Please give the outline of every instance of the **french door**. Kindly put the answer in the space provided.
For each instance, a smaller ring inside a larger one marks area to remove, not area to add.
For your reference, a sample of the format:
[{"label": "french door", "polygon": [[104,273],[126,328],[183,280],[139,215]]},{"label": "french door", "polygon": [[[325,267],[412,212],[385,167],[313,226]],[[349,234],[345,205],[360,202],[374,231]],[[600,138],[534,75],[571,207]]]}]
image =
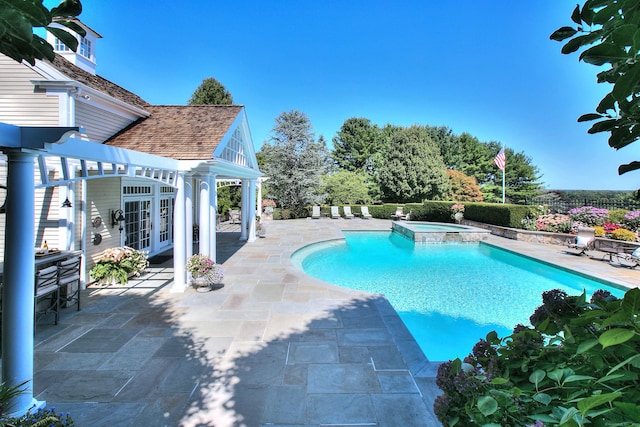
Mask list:
[{"label": "french door", "polygon": [[147,251],[151,251],[152,235],[152,198],[141,198],[139,199],[127,199],[124,204],[125,208],[125,245],[140,250]]}]

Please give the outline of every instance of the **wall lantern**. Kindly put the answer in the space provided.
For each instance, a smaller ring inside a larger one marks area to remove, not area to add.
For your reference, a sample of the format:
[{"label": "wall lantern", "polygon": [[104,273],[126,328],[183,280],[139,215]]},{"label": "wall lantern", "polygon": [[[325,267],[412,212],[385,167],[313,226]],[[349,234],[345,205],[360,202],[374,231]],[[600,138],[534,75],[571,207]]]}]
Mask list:
[{"label": "wall lantern", "polygon": [[111,213],[111,222],[112,228],[119,224],[120,224],[119,229],[122,233],[123,228],[121,222],[125,221],[125,219],[124,214],[122,209],[118,209],[116,210],[112,210]]},{"label": "wall lantern", "polygon": [[72,207],[72,203],[70,201],[68,197],[67,197],[63,203],[62,206],[64,208],[70,208]]}]

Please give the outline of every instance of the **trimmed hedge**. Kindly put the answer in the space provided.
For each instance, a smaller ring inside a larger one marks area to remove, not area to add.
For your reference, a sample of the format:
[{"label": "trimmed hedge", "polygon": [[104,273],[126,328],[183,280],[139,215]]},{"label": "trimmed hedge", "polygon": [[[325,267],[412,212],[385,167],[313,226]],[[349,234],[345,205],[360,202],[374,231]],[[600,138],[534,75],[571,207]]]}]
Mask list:
[{"label": "trimmed hedge", "polygon": [[[464,219],[500,226],[514,228],[522,228],[522,221],[530,211],[530,207],[523,205],[484,203],[480,202],[462,202],[465,206]],[[426,201],[422,203],[367,205],[373,218],[390,219],[399,206],[403,207],[404,214],[411,212],[410,219],[412,221],[453,222],[451,208],[453,204],[460,202],[450,201]],[[311,217],[312,211],[312,206],[294,209],[284,209],[278,208],[274,209],[273,218],[275,220]],[[321,216],[330,217],[330,205],[320,205]],[[353,214],[359,215],[361,211],[361,205],[349,205]],[[340,214],[344,214],[344,205],[338,205]]]}]

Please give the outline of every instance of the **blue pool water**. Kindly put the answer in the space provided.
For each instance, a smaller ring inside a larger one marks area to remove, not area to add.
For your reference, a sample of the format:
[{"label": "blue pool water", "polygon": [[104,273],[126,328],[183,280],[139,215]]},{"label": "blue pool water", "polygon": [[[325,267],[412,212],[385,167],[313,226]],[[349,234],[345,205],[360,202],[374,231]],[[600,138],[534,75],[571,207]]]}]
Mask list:
[{"label": "blue pool water", "polygon": [[391,232],[345,232],[345,239],[311,245],[296,252],[292,258],[293,262],[309,275],[336,285],[385,295],[430,360],[437,361],[467,356],[476,342],[494,329],[501,337],[509,334],[517,323],[529,325],[529,317],[541,303],[541,292],[556,288],[565,290],[568,294],[577,295],[586,289],[587,294],[604,287],[618,297],[624,296],[624,291],[594,280],[485,244],[449,244],[415,245],[412,241]]}]

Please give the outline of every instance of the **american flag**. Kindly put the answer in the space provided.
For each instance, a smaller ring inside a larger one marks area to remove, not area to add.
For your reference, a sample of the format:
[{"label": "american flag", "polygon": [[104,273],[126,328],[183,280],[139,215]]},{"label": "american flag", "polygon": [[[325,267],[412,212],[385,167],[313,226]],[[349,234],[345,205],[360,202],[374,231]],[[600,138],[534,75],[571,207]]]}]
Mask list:
[{"label": "american flag", "polygon": [[506,163],[506,159],[505,155],[504,148],[501,148],[501,149],[494,159],[494,162],[499,169],[504,170],[505,168]]}]

